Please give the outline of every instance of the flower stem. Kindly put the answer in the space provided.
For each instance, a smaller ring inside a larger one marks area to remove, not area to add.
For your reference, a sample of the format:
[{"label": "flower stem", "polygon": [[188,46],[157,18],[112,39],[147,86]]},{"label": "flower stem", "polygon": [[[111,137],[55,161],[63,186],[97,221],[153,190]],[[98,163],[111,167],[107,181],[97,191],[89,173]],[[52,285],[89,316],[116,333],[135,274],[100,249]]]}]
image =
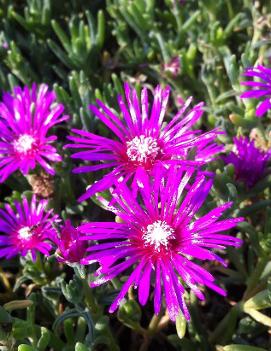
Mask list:
[{"label": "flower stem", "polygon": [[90,311],[95,315],[96,315],[99,313],[100,309],[93,295],[91,290],[88,285],[88,284],[85,279],[84,281],[82,278],[84,292],[86,304]]},{"label": "flower stem", "polygon": [[150,322],[145,334],[143,335],[144,339],[144,340],[139,350],[140,351],[147,351],[152,339],[155,335],[155,334],[163,329],[167,324],[169,320],[168,316],[166,315],[162,317],[161,317],[160,313],[159,315],[154,314]]},{"label": "flower stem", "polygon": [[111,282],[113,286],[116,290],[120,290],[121,286],[121,284],[117,278],[113,278],[111,281]]},{"label": "flower stem", "polygon": [[253,273],[248,280],[247,287],[247,288],[244,294],[243,299],[244,301],[253,296],[253,291],[258,284],[259,281],[262,273],[269,259],[267,255],[263,255],[263,256],[259,258],[255,269]]},{"label": "flower stem", "polygon": [[151,338],[146,335],[144,336],[144,340],[140,347],[139,351],[147,351],[150,343],[151,342]]},{"label": "flower stem", "polygon": [[0,268],[0,277],[4,285],[7,290],[7,291],[11,291],[12,289],[8,279],[6,275],[6,274],[2,268],[1,266]]},{"label": "flower stem", "polygon": [[149,324],[148,329],[148,334],[151,335],[155,334],[157,330],[157,328],[161,319],[160,315],[158,315],[154,314]]},{"label": "flower stem", "polygon": [[170,320],[168,314],[165,314],[160,320],[158,326],[157,325],[157,330],[159,330],[159,331],[165,328],[168,324]]}]

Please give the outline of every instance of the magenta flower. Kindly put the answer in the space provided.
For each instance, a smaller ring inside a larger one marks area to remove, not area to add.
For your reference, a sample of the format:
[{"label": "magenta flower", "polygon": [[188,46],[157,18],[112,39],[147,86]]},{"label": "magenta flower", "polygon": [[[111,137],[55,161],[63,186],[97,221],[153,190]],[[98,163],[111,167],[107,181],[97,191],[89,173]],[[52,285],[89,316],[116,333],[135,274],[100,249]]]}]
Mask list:
[{"label": "magenta flower", "polygon": [[260,179],[264,177],[267,167],[267,163],[271,156],[271,151],[266,152],[261,150],[256,147],[254,141],[246,137],[235,137],[234,140],[234,150],[227,155],[222,157],[222,158],[226,164],[233,164],[235,169],[235,175],[236,179],[245,183],[248,188],[253,187]]},{"label": "magenta flower", "polygon": [[61,157],[51,143],[57,139],[56,135],[47,136],[49,129],[55,125],[70,118],[67,115],[61,116],[64,110],[63,105],[56,103],[56,97],[54,92],[48,90],[47,84],[42,84],[37,88],[34,83],[30,90],[26,85],[23,89],[19,87],[15,87],[12,94],[6,93],[3,94],[3,100],[0,104],[0,182],[5,181],[9,175],[19,169],[24,175],[28,174],[30,170],[35,168],[36,164],[40,164],[49,174],[55,174],[54,169],[49,165],[48,161],[58,162],[61,161]]},{"label": "magenta flower", "polygon": [[[118,96],[118,102],[123,118],[115,114],[100,101],[96,101],[101,110],[91,104],[90,108],[94,114],[114,133],[118,140],[109,139],[86,131],[75,129],[71,130],[78,135],[67,138],[75,143],[67,145],[67,147],[85,150],[73,154],[71,158],[97,162],[97,164],[77,167],[73,172],[77,173],[90,172],[110,168],[114,169],[89,188],[85,194],[78,200],[82,201],[93,195],[110,187],[113,183],[115,178],[123,177],[125,181],[134,178],[135,184],[142,169],[151,172],[156,164],[163,163],[166,167],[171,164],[188,165],[201,165],[213,159],[215,153],[221,151],[222,147],[213,142],[220,132],[216,130],[204,133],[198,130],[192,130],[191,128],[203,114],[203,103],[199,103],[189,111],[187,110],[192,98],[188,99],[180,111],[166,125],[164,120],[170,91],[169,87],[162,89],[160,85],[155,88],[152,106],[150,110],[147,89],[143,88],[141,95],[141,107],[135,89],[131,89],[127,83],[124,86],[128,109],[121,95]],[[193,150],[196,156],[192,160],[188,160]]]},{"label": "magenta flower", "polygon": [[260,78],[260,81],[245,81],[240,84],[248,86],[253,88],[241,94],[241,98],[256,98],[265,97],[264,101],[260,103],[256,110],[256,117],[262,117],[267,111],[267,110],[271,108],[271,104],[270,100],[271,96],[271,69],[265,67],[261,65],[255,67],[247,68],[244,75],[250,77]]},{"label": "magenta flower", "polygon": [[2,48],[6,49],[6,51],[9,47],[9,45],[7,41],[3,41],[2,44]]},{"label": "magenta flower", "polygon": [[5,204],[5,209],[0,209],[0,258],[6,257],[8,259],[14,256],[19,255],[25,256],[29,251],[32,255],[32,259],[36,260],[36,251],[40,251],[43,255],[48,255],[52,247],[49,241],[51,238],[55,236],[55,230],[53,226],[54,222],[58,221],[58,215],[53,214],[53,210],[46,211],[48,200],[41,200],[37,203],[36,195],[34,195],[29,205],[27,198],[23,197],[21,203],[14,201],[15,212],[9,204]]},{"label": "magenta flower", "polygon": [[86,249],[86,243],[80,240],[80,228],[76,228],[72,226],[70,220],[67,220],[61,230],[59,234],[55,236],[53,240],[57,246],[57,253],[59,262],[74,263],[78,263],[84,256]]},{"label": "magenta flower", "polygon": [[111,280],[118,275],[128,270],[129,277],[122,287],[121,291],[111,306],[109,311],[113,312],[117,309],[130,287],[138,288],[138,298],[141,305],[145,305],[149,297],[151,287],[153,283],[154,309],[155,313],[159,314],[163,294],[170,319],[174,321],[181,311],[188,320],[189,315],[184,298],[185,289],[184,284],[188,286],[200,300],[205,298],[199,287],[204,285],[224,296],[226,292],[214,284],[214,277],[205,269],[192,261],[192,257],[199,260],[216,260],[225,265],[224,260],[215,254],[212,249],[224,250],[226,246],[240,247],[241,243],[240,239],[220,233],[236,226],[243,218],[235,218],[219,220],[222,213],[230,207],[232,203],[227,203],[216,208],[202,217],[195,216],[205,200],[212,185],[212,181],[207,179],[201,173],[189,187],[188,183],[191,179],[193,171],[181,171],[176,167],[172,166],[166,175],[164,167],[158,167],[152,182],[144,170],[141,177],[142,185],[139,189],[139,197],[135,198],[125,183],[121,182],[117,185],[113,194],[113,200],[108,204],[108,208],[121,218],[124,223],[106,222],[98,222],[82,224],[80,230],[87,235],[80,239],[93,241],[93,245],[88,248],[88,255],[80,263],[87,264],[98,262],[100,266],[96,273],[97,279],[91,282],[91,287],[95,287]]},{"label": "magenta flower", "polygon": [[179,74],[181,69],[180,64],[180,58],[178,56],[174,56],[168,63],[163,64],[163,69],[166,73],[167,72],[171,73],[174,78],[176,78]]}]

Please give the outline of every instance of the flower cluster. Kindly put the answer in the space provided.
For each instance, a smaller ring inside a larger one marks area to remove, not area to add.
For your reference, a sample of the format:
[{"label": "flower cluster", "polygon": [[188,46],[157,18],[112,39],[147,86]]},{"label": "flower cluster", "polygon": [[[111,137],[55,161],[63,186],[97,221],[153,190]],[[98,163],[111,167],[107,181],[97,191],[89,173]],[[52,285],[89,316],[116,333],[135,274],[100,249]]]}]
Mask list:
[{"label": "flower cluster", "polygon": [[[80,150],[72,155],[73,159],[94,162],[94,164],[81,165],[74,169],[75,174],[102,170],[108,172],[99,180],[90,186],[79,200],[84,200],[95,195],[111,211],[120,218],[121,222],[99,222],[83,223],[74,228],[68,219],[62,226],[59,218],[50,210],[46,210],[47,200],[39,201],[33,196],[30,205],[25,197],[21,203],[14,201],[14,210],[9,204],[0,210],[0,256],[9,258],[18,254],[25,256],[29,251],[35,260],[37,250],[46,255],[54,248],[58,261],[69,264],[79,263],[85,265],[100,264],[90,285],[96,287],[125,272],[130,274],[110,308],[110,313],[117,309],[130,287],[138,288],[138,298],[142,306],[146,304],[152,292],[155,314],[159,313],[164,299],[170,319],[174,321],[181,313],[189,320],[189,314],[184,297],[187,286],[200,299],[204,299],[203,285],[225,296],[225,291],[214,283],[215,279],[199,262],[215,260],[226,266],[226,263],[214,250],[224,250],[227,246],[240,247],[242,239],[222,233],[235,227],[243,218],[220,218],[230,207],[232,203],[225,203],[199,217],[198,213],[206,201],[213,183],[213,175],[204,171],[206,165],[224,148],[215,141],[221,130],[204,131],[192,129],[203,113],[203,102],[189,108],[192,98],[188,99],[174,117],[166,112],[171,89],[157,85],[151,99],[146,88],[141,91],[141,100],[138,99],[137,92],[126,83],[124,87],[126,103],[121,95],[117,97],[120,115],[97,99],[97,106],[91,105],[90,109],[114,135],[112,139],[82,130],[72,129],[73,135],[68,137],[70,142],[66,147]],[[43,84],[38,88],[15,88],[13,94],[5,94],[0,107],[0,174],[2,182],[13,172],[19,168],[25,175],[39,163],[50,175],[55,172],[45,159],[52,161],[61,161],[60,156],[50,144],[57,136],[47,136],[50,127],[67,119],[60,104],[53,105],[56,96]],[[239,151],[239,156],[228,155],[225,161],[234,163],[238,171],[238,158],[247,157]],[[111,196],[109,201],[97,194],[106,189]],[[259,156],[251,145],[248,151],[254,157]],[[241,180],[241,170],[238,176]]]},{"label": "flower cluster", "polygon": [[29,252],[32,256],[32,260],[36,260],[36,251],[48,256],[54,245],[57,249],[56,252],[58,260],[70,264],[81,261],[86,251],[86,246],[84,242],[80,241],[80,228],[76,228],[72,226],[70,220],[66,221],[59,231],[57,229],[61,221],[57,215],[53,213],[53,210],[46,210],[48,204],[48,200],[41,200],[37,203],[37,199],[34,194],[30,202],[24,196],[21,202],[17,201],[14,202],[14,210],[9,204],[5,204],[4,209],[0,209],[0,258],[4,257],[9,258],[19,255],[26,256]]},{"label": "flower cluster", "polygon": [[146,305],[153,284],[154,306],[155,313],[159,313],[164,295],[169,315],[173,321],[182,312],[188,320],[189,313],[184,300],[185,285],[189,287],[200,299],[205,299],[200,287],[204,285],[223,295],[226,293],[214,283],[214,277],[204,269],[195,263],[191,259],[224,261],[211,250],[223,249],[227,246],[240,246],[242,240],[219,233],[234,227],[242,218],[219,220],[220,216],[230,207],[230,203],[224,204],[197,220],[196,214],[203,204],[212,186],[212,180],[206,178],[201,170],[204,165],[214,159],[215,155],[224,148],[214,141],[221,132],[217,130],[206,132],[191,129],[203,114],[203,102],[189,109],[191,98],[186,101],[179,112],[168,121],[166,114],[170,90],[159,86],[155,88],[151,104],[146,87],[141,92],[141,101],[139,101],[136,90],[124,84],[126,102],[118,95],[118,103],[121,114],[116,114],[99,100],[97,102],[98,108],[91,104],[90,109],[115,135],[114,140],[81,130],[72,130],[75,135],[67,138],[72,142],[65,147],[82,150],[72,155],[72,158],[96,163],[77,167],[73,172],[80,173],[111,169],[104,177],[88,188],[80,200],[84,200],[98,192],[109,188],[113,199],[108,203],[102,196],[98,199],[121,219],[122,223],[102,222],[85,223],[80,226],[81,238],[89,243],[88,254],[80,262],[87,265],[98,262],[100,266],[96,273],[96,277],[90,286],[95,287],[109,281],[125,271],[130,273],[118,296],[110,308],[111,312],[115,311],[131,286],[138,287],[138,297],[141,304]]}]

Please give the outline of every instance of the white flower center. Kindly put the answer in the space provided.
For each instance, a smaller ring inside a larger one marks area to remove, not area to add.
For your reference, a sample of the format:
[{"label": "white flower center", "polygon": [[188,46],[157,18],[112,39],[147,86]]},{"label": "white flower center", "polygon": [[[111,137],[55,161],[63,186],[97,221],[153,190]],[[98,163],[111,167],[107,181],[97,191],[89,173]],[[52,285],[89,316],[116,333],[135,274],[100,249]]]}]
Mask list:
[{"label": "white flower center", "polygon": [[154,245],[155,250],[160,251],[160,246],[162,245],[166,247],[167,247],[169,239],[173,239],[175,238],[174,233],[174,229],[170,226],[164,221],[159,220],[157,221],[156,221],[152,224],[148,225],[145,232],[143,236],[143,238],[146,244],[149,244]]},{"label": "white flower center", "polygon": [[26,226],[27,227],[22,227],[22,228],[18,230],[18,234],[19,238],[23,240],[27,240],[31,238],[33,234],[31,230],[31,228]]},{"label": "white flower center", "polygon": [[127,148],[127,155],[131,161],[136,161],[142,163],[146,162],[149,158],[149,160],[154,160],[158,154],[159,148],[157,144],[157,142],[154,138],[145,136],[146,135],[139,135],[141,136],[137,136],[130,141],[126,142]]},{"label": "white flower center", "polygon": [[15,151],[21,154],[25,154],[30,150],[32,149],[33,144],[35,141],[35,140],[31,135],[27,134],[22,134],[18,139],[13,142],[13,146],[15,150]]}]

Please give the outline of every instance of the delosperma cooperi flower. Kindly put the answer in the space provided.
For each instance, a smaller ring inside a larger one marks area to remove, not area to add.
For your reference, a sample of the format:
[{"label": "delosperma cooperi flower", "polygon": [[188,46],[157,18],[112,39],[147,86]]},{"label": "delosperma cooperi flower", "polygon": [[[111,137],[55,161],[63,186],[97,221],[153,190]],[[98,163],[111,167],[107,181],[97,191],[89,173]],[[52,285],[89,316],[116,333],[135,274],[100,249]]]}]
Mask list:
[{"label": "delosperma cooperi flower", "polygon": [[271,156],[271,151],[267,151],[261,150],[255,146],[254,140],[250,140],[246,137],[234,137],[234,149],[227,155],[222,157],[222,158],[226,164],[233,164],[234,166],[236,179],[245,183],[248,188],[253,187],[258,181],[264,177],[267,167],[267,163]]},{"label": "delosperma cooperi flower", "polygon": [[262,101],[256,110],[256,117],[262,117],[271,107],[271,69],[263,66],[259,64],[258,66],[247,68],[244,74],[245,76],[255,78],[259,78],[261,81],[245,81],[240,84],[251,87],[251,89],[241,94],[241,98],[258,98],[265,97],[264,101]]},{"label": "delosperma cooperi flower", "polygon": [[[220,132],[216,130],[204,133],[198,130],[193,130],[192,126],[199,120],[203,113],[203,103],[198,104],[189,110],[188,108],[193,98],[188,99],[177,114],[166,124],[164,120],[170,92],[170,87],[163,88],[159,85],[154,89],[152,108],[150,108],[147,88],[143,88],[140,103],[135,89],[131,89],[127,83],[124,86],[128,109],[121,95],[118,96],[118,102],[122,117],[117,115],[104,104],[97,99],[98,107],[91,105],[90,109],[115,135],[117,139],[111,139],[81,130],[73,129],[74,136],[67,137],[72,143],[65,146],[67,147],[84,150],[73,154],[71,158],[96,162],[96,164],[80,166],[74,169],[75,173],[93,172],[98,170],[113,169],[102,178],[88,188],[86,192],[79,200],[84,200],[98,192],[109,188],[116,178],[124,178],[125,181],[133,179],[136,186],[138,175],[143,169],[151,173],[156,164],[162,162],[166,167],[172,164],[185,165],[202,165],[212,160],[215,154],[222,150],[222,146],[217,145],[214,141]],[[194,151],[195,156],[190,160],[189,151]]]},{"label": "delosperma cooperi flower", "polygon": [[36,259],[36,250],[47,256],[52,247],[50,241],[55,235],[54,223],[58,221],[58,216],[53,213],[53,210],[46,211],[48,200],[37,200],[34,194],[29,204],[27,198],[23,197],[21,202],[15,201],[14,202],[15,211],[9,204],[5,204],[5,208],[0,210],[0,258],[4,257],[8,259],[14,256],[19,255],[25,256],[27,253],[31,253],[33,261]]},{"label": "delosperma cooperi flower", "polygon": [[181,68],[180,62],[180,58],[178,56],[174,56],[168,63],[163,64],[162,68],[164,72],[168,72],[175,78],[179,75]]},{"label": "delosperma cooperi flower", "polygon": [[83,259],[84,255],[86,251],[86,243],[80,240],[80,228],[73,227],[70,220],[66,220],[58,235],[57,234],[53,240],[57,246],[57,257],[60,262],[71,263],[79,263],[81,259]]},{"label": "delosperma cooperi flower", "polygon": [[122,219],[122,223],[108,222],[97,222],[82,224],[79,231],[87,233],[81,240],[88,240],[92,245],[87,248],[88,254],[80,263],[87,264],[98,262],[100,266],[95,274],[96,278],[90,283],[91,287],[96,287],[111,280],[118,275],[128,273],[129,277],[122,287],[120,292],[108,311],[113,312],[117,309],[130,287],[138,288],[138,298],[141,305],[145,305],[149,297],[152,283],[154,287],[153,291],[154,299],[154,310],[157,315],[160,311],[163,295],[165,298],[165,303],[170,319],[174,321],[181,312],[189,320],[189,313],[184,300],[185,286],[189,287],[200,300],[205,298],[199,286],[205,286],[225,296],[225,291],[214,283],[214,277],[204,268],[197,263],[193,263],[193,258],[202,261],[207,260],[211,261],[216,260],[223,264],[226,262],[216,254],[213,249],[223,250],[228,246],[239,247],[242,243],[241,239],[221,233],[234,227],[244,219],[240,218],[219,219],[225,210],[230,207],[231,203],[223,204],[201,217],[196,217],[196,213],[202,206],[212,186],[212,181],[201,174],[192,181],[192,170],[183,171],[175,166],[171,166],[168,172],[162,167],[156,167],[155,175],[152,180],[144,170],[141,175],[141,186],[137,197],[133,197],[133,193],[124,182],[119,182],[112,193],[113,198],[107,207]]},{"label": "delosperma cooperi flower", "polygon": [[57,152],[56,148],[51,145],[58,138],[54,135],[48,136],[47,135],[51,127],[68,119],[68,115],[63,115],[64,108],[62,104],[56,103],[56,96],[54,92],[49,90],[48,86],[44,83],[37,87],[34,83],[32,88],[24,87],[15,87],[12,93],[4,93],[2,101],[0,104],[0,182],[5,181],[14,171],[19,170],[25,175],[39,164],[44,170],[50,174],[55,174],[54,168],[47,161],[57,162],[61,161],[61,157]]}]

